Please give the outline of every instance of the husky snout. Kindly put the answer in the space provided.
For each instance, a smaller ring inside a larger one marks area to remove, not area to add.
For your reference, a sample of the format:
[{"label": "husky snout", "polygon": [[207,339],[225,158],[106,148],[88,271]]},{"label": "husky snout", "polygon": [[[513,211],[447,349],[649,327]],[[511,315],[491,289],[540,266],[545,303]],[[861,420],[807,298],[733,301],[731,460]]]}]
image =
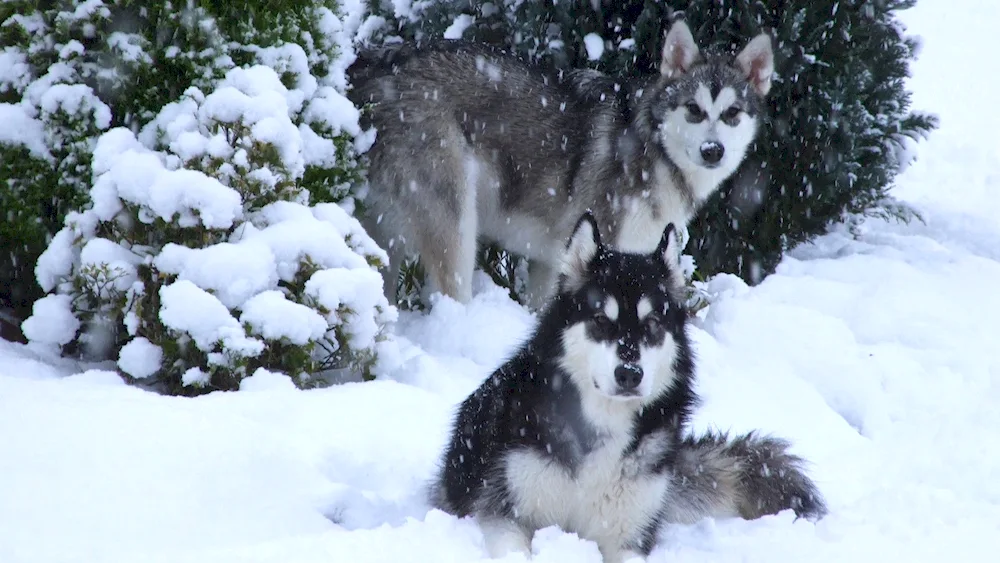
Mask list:
[{"label": "husky snout", "polygon": [[642,381],[643,377],[643,371],[641,366],[631,363],[620,365],[615,369],[614,374],[615,381],[618,387],[618,394],[634,394]]},{"label": "husky snout", "polygon": [[711,168],[719,165],[725,153],[725,149],[723,145],[716,141],[706,141],[700,145],[700,155],[706,166]]}]

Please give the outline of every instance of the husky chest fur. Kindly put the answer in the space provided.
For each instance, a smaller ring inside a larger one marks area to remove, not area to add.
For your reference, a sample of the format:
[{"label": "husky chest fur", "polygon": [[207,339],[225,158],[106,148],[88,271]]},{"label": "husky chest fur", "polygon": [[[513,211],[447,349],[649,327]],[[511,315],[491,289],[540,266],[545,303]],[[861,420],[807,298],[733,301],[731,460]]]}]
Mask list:
[{"label": "husky chest fur", "polygon": [[697,439],[683,434],[694,403],[692,354],[686,331],[686,312],[675,294],[681,282],[674,267],[673,224],[669,224],[652,254],[625,253],[603,246],[595,219],[588,212],[579,221],[563,257],[556,293],[539,317],[535,331],[519,350],[460,405],[432,494],[436,506],[459,515],[473,515],[481,523],[490,556],[499,557],[510,551],[529,553],[533,531],[553,524],[597,543],[606,561],[615,562],[648,554],[663,522],[693,522],[705,516],[752,518],[790,508],[803,515],[821,515],[823,502],[781,440],[748,436],[734,440],[712,435]]},{"label": "husky chest fur", "polygon": [[394,294],[398,265],[409,251],[420,253],[431,287],[465,303],[470,297],[477,240],[490,240],[529,259],[529,296],[537,308],[552,291],[563,244],[583,210],[591,209],[613,248],[651,252],[668,222],[685,226],[705,200],[736,170],[756,133],[763,97],[769,89],[772,64],[770,38],[758,35],[735,59],[702,58],[685,23],[677,22],[666,36],[660,74],[619,82],[592,70],[546,72],[500,50],[460,41],[408,44],[364,53],[351,69],[352,99],[358,105],[370,104],[370,118],[378,133],[370,157],[367,228],[390,253],[389,292]]}]

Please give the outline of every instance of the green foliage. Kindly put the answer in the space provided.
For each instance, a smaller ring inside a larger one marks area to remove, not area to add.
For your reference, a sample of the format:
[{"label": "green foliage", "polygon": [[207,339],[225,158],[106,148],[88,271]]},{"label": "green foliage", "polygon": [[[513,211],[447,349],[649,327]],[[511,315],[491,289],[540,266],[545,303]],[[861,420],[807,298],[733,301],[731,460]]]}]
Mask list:
[{"label": "green foliage", "polygon": [[[5,56],[23,63],[24,77],[0,83],[4,111],[27,123],[30,134],[0,143],[3,207],[11,219],[0,230],[20,270],[14,280],[22,312],[34,301],[34,314],[22,324],[27,339],[92,361],[115,357],[125,378],[166,392],[185,395],[235,387],[259,368],[287,373],[302,387],[321,384],[329,371],[346,370],[370,378],[384,328],[395,316],[377,288],[384,254],[350,215],[352,186],[362,178],[354,143],[361,131],[343,95],[346,86],[344,48],[352,48],[334,2],[145,2],[110,0],[80,3],[58,0],[47,2],[7,2],[0,9]],[[233,279],[214,282],[214,259]],[[176,191],[176,201],[166,206],[155,194]],[[69,330],[53,326],[51,318],[71,319]],[[302,324],[273,322],[283,315],[301,319]],[[236,297],[228,287],[252,287]],[[256,277],[239,269],[257,266]]]},{"label": "green foliage", "polygon": [[[752,37],[764,30],[774,37],[776,75],[769,98],[770,117],[740,170],[729,180],[692,223],[689,248],[703,276],[729,271],[754,284],[774,269],[786,249],[806,241],[855,213],[907,219],[913,215],[893,202],[888,193],[901,163],[906,162],[908,141],[926,135],[937,126],[934,117],[910,111],[910,95],[904,86],[909,63],[915,56],[915,40],[906,36],[895,12],[914,6],[915,0],[665,0],[635,0],[587,2],[440,0],[416,4],[413,12],[396,17],[394,3],[382,0],[372,3],[386,22],[373,37],[374,41],[439,37],[460,13],[476,18],[462,38],[503,45],[536,62],[559,67],[590,67],[621,77],[657,71],[665,30],[677,10],[689,24],[697,42],[704,49],[735,53]],[[594,32],[606,42],[603,55],[596,61],[589,60],[583,38]]]}]

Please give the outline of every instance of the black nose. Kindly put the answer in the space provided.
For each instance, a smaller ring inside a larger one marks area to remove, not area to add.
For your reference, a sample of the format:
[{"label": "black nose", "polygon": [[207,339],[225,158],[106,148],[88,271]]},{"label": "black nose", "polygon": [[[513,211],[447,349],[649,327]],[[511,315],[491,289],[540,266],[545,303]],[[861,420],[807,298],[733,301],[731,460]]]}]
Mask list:
[{"label": "black nose", "polygon": [[720,143],[714,142],[706,142],[701,145],[700,150],[701,155],[704,161],[709,164],[717,164],[723,158],[725,151],[724,147]]},{"label": "black nose", "polygon": [[614,371],[615,381],[621,390],[634,390],[640,383],[643,377],[643,372],[640,366],[633,364],[619,365]]}]

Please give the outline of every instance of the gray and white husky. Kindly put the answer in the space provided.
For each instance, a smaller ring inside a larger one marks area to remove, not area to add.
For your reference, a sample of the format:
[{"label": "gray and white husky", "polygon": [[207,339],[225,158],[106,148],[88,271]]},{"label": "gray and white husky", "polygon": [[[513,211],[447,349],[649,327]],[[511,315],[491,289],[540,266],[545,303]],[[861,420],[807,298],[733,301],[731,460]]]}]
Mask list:
[{"label": "gray and white husky", "polygon": [[528,259],[528,299],[537,309],[552,291],[561,247],[582,212],[590,208],[612,247],[647,252],[654,248],[665,225],[672,222],[683,229],[720,184],[736,170],[755,136],[774,67],[771,39],[759,34],[735,57],[703,56],[684,21],[677,21],[666,34],[659,74],[618,82],[594,70],[545,71],[501,50],[461,41],[442,41],[419,45],[407,43],[361,53],[349,72],[354,89],[349,95],[356,105],[370,104],[370,124],[376,128],[376,140],[371,148],[366,228],[391,255],[386,288],[393,303],[399,266],[409,252],[419,253],[431,287],[461,302],[469,301],[478,239],[491,241]]},{"label": "gray and white husky", "polygon": [[680,288],[670,223],[652,254],[618,252],[603,245],[595,217],[588,213],[581,217],[567,246],[554,297],[540,313],[535,330],[518,351],[459,406],[439,474],[431,487],[432,504],[459,516],[474,516],[481,526],[491,558],[517,551],[530,556],[533,531],[553,525],[596,542],[608,563],[648,555],[663,523],[693,523],[705,517],[741,517],[750,519],[791,508],[801,517],[820,518],[825,512],[823,499],[784,440],[752,434],[731,438],[717,433],[694,438],[686,429],[688,417],[698,401],[693,390],[694,366],[686,328],[687,316],[679,299]]}]

